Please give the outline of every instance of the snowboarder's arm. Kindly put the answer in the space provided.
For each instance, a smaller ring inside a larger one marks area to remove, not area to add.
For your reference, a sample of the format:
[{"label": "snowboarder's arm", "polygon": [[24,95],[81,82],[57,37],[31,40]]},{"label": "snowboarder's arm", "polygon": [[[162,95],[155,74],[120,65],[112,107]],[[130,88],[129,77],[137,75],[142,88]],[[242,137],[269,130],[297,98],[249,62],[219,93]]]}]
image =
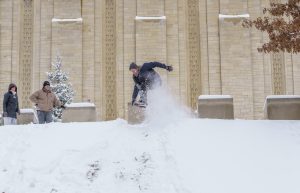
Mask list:
[{"label": "snowboarder's arm", "polygon": [[144,64],[141,69],[141,71],[146,71],[154,68],[157,67],[166,69],[166,65],[162,63],[158,62],[151,62],[147,63],[144,63]]},{"label": "snowboarder's arm", "polygon": [[31,101],[32,102],[36,104],[38,103],[38,101],[39,91],[37,91],[33,93],[29,98]]}]

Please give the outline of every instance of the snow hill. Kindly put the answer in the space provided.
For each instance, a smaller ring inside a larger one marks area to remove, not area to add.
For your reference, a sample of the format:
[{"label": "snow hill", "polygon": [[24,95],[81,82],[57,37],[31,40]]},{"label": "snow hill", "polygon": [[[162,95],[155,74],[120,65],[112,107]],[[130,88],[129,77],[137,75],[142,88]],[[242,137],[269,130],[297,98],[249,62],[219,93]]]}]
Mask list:
[{"label": "snow hill", "polygon": [[107,122],[79,123],[34,125],[6,126],[0,127],[0,192],[9,193],[138,193],[142,192],[155,193],[300,193],[300,121],[261,121],[197,119],[190,116],[176,105],[167,97],[163,97],[154,105],[149,104],[148,119],[141,125],[128,125],[126,121],[121,119]]}]

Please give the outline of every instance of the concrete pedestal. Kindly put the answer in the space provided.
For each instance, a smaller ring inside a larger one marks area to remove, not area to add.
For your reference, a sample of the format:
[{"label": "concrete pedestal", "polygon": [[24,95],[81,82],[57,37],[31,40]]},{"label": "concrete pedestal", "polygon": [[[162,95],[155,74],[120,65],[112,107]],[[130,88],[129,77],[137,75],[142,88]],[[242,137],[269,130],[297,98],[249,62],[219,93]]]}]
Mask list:
[{"label": "concrete pedestal", "polygon": [[234,119],[233,100],[232,96],[226,95],[200,95],[198,99],[198,117],[201,118],[221,119]]},{"label": "concrete pedestal", "polygon": [[3,126],[4,125],[4,121],[2,115],[2,113],[0,113],[0,126]]},{"label": "concrete pedestal", "polygon": [[17,115],[17,123],[20,124],[27,124],[34,123],[35,121],[35,117],[34,110],[32,109],[20,109],[20,115]]},{"label": "concrete pedestal", "polygon": [[96,120],[96,109],[94,104],[92,103],[71,103],[71,104],[66,106],[66,108],[63,112],[62,118],[62,122],[66,123],[67,122],[95,122]]},{"label": "concrete pedestal", "polygon": [[269,95],[271,96],[267,96],[265,106],[265,113],[266,119],[275,120],[300,120],[300,96],[298,95]]},{"label": "concrete pedestal", "polygon": [[137,124],[142,123],[145,119],[145,110],[147,109],[136,106],[132,106],[131,103],[128,103],[128,123],[131,124]]}]

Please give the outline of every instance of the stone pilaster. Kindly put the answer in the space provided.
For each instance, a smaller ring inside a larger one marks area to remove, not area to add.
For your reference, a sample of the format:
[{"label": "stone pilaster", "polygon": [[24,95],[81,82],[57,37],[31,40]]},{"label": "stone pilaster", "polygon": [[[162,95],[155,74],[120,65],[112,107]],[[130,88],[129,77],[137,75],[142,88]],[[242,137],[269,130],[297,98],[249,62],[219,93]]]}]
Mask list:
[{"label": "stone pilaster", "polygon": [[126,102],[125,91],[125,87],[130,85],[125,85],[125,76],[128,72],[127,64],[124,63],[124,41],[124,23],[127,21],[124,21],[124,0],[116,0],[116,67],[116,82],[117,82],[116,86],[117,90],[116,89],[117,113],[117,117],[125,117],[126,115],[126,109],[127,107]]},{"label": "stone pilaster", "polygon": [[208,47],[208,57],[209,67],[208,71],[209,77],[209,85],[210,89],[209,94],[222,94],[221,76],[220,55],[220,49],[219,28],[219,22],[218,15],[220,12],[220,1],[218,0],[208,0],[206,1],[207,5],[207,19]]},{"label": "stone pilaster", "polygon": [[180,102],[186,105],[189,105],[189,103],[188,86],[187,88],[189,78],[187,77],[188,71],[187,65],[189,60],[188,55],[188,43],[187,45],[188,37],[188,32],[186,24],[187,24],[188,16],[187,1],[185,0],[178,0],[178,32],[179,38],[178,36],[179,54],[179,71],[180,71],[179,75],[180,83],[179,81],[180,93]]},{"label": "stone pilaster", "polygon": [[[264,54],[258,52],[257,48],[261,46],[261,42],[263,42],[263,34],[259,31],[253,28],[250,29],[251,53],[251,63],[252,67],[253,93],[253,102],[254,118],[257,119],[263,119],[264,115],[264,111],[262,107],[264,106],[265,99],[266,95],[265,96],[264,63]],[[248,4],[248,12],[250,16],[251,19],[254,18],[261,16],[262,12],[262,6],[260,1],[249,1]]]},{"label": "stone pilaster", "polygon": [[[124,0],[124,16],[123,20],[124,24],[124,72],[124,83],[123,81],[125,97],[124,98],[124,105],[126,106],[126,110],[128,110],[127,106],[127,102],[131,102],[132,93],[134,84],[132,78],[132,74],[129,70],[129,64],[136,61],[136,44],[135,23],[135,19],[137,11],[137,6],[136,0]],[[126,112],[125,114],[125,118],[128,119],[127,114]]]},{"label": "stone pilaster", "polygon": [[[284,53],[280,52],[281,53],[272,53],[270,54],[271,60],[271,68],[272,94],[279,95],[285,94],[285,89],[286,91],[285,84],[285,70],[284,57]],[[281,0],[270,0],[270,3],[281,3]]]},{"label": "stone pilaster", "polygon": [[[264,96],[267,96],[272,94],[272,90],[271,71],[271,59],[270,54],[263,54],[263,72],[264,82],[263,80],[264,86]],[[261,33],[262,35],[262,40],[257,46],[257,47],[261,47],[263,43],[269,41],[267,33]],[[270,5],[270,1],[268,0],[262,0],[264,1],[260,1],[260,5],[262,8],[271,6]],[[261,14],[262,16],[262,11]]]},{"label": "stone pilaster", "polygon": [[82,75],[82,101],[87,102],[85,101],[95,102],[95,93],[94,95],[95,89],[95,65],[94,67],[95,59],[95,1],[93,0],[82,0],[82,17],[83,21],[82,26],[82,66],[83,70]]},{"label": "stone pilaster", "polygon": [[38,53],[39,51],[40,58],[35,62],[39,63],[35,66],[39,66],[39,81],[34,89],[35,90],[40,89],[42,86],[42,82],[47,79],[47,77],[46,72],[50,71],[51,67],[51,63],[52,63],[54,59],[52,56],[52,20],[54,16],[54,0],[39,0],[41,1],[40,6],[40,23],[35,23],[35,28],[40,28],[40,36],[34,38],[38,41],[40,41],[40,43],[35,50],[39,48]]},{"label": "stone pilaster", "polygon": [[201,95],[201,68],[200,47],[200,41],[199,14],[199,10],[198,6],[199,4],[199,0],[188,0],[188,21],[187,25],[188,31],[188,48],[189,58],[188,63],[189,91],[189,106],[191,106],[194,110],[197,108],[198,96]]},{"label": "stone pilaster", "polygon": [[180,93],[182,89],[187,89],[185,88],[181,88],[180,85],[180,76],[181,72],[180,69],[179,36],[179,18],[178,1],[169,0],[165,0],[165,15],[167,20],[166,25],[166,62],[168,65],[172,65],[174,70],[170,73],[167,73],[167,80],[165,80],[173,95],[179,100],[180,100]]},{"label": "stone pilaster", "polygon": [[102,73],[103,79],[103,86],[104,100],[105,100],[103,108],[106,110],[104,116],[105,120],[111,120],[117,118],[116,93],[117,95],[116,88],[116,50],[116,0],[105,0],[105,9],[104,13],[105,19],[103,24],[104,26],[104,42],[103,48],[104,46],[103,55],[104,59],[103,64],[103,69]]},{"label": "stone pilaster", "polygon": [[285,70],[284,59],[284,55],[281,51],[280,53],[271,53],[272,69],[272,94],[277,95],[281,95],[285,94]]},{"label": "stone pilaster", "polygon": [[42,3],[41,0],[34,0],[33,2],[33,6],[36,8],[33,11],[33,16],[34,14],[33,21],[33,62],[32,75],[33,73],[32,81],[32,85],[31,92],[33,92],[41,87],[41,82],[44,81],[40,79],[40,73],[41,45],[41,16],[42,12],[41,7]]},{"label": "stone pilaster", "polygon": [[[8,88],[8,84],[13,81],[14,82],[19,83],[15,81],[17,80],[12,80],[11,71],[12,73],[12,41],[13,35],[12,37],[13,19],[13,1],[9,0],[2,0],[4,1],[0,1],[0,89],[2,93],[6,92]],[[2,108],[2,102],[0,105]],[[0,95],[3,96],[2,94]],[[0,111],[2,110],[1,108]]]},{"label": "stone pilaster", "polygon": [[104,120],[104,117],[105,109],[103,108],[104,104],[104,96],[102,91],[103,89],[103,79],[102,75],[103,69],[102,70],[103,58],[103,46],[102,46],[104,41],[102,37],[103,37],[103,23],[104,19],[103,15],[104,7],[104,0],[95,0],[95,12],[95,49],[94,47],[95,51],[94,62],[95,60],[94,67],[95,71],[94,73],[95,81],[94,79],[95,84],[94,93],[96,108],[97,116],[97,120]]},{"label": "stone pilaster", "polygon": [[202,94],[206,94],[206,95],[210,93],[209,80],[209,64],[208,45],[208,33],[207,12],[208,14],[207,5],[207,0],[199,0],[199,6],[198,4],[199,10],[199,15],[200,35],[200,49],[201,69],[201,90]]},{"label": "stone pilaster", "polygon": [[298,56],[296,54],[284,53],[283,60],[284,58],[284,67],[283,74],[284,72],[283,78],[284,78],[282,82],[285,84],[284,87],[285,94],[292,95],[293,95],[295,91],[294,84],[294,67],[296,68],[293,58]]},{"label": "stone pilaster", "polygon": [[[20,75],[19,77],[20,52],[20,33],[20,27],[21,29],[20,23],[22,15],[21,11],[21,7],[19,4],[20,1],[16,0],[12,0],[11,3],[13,3],[12,8],[13,13],[12,20],[12,26],[11,31],[12,37],[11,41],[12,47],[11,51],[12,56],[11,58],[12,62],[11,81],[17,83],[19,86],[20,81],[19,79]],[[0,41],[1,43],[1,39]],[[1,75],[1,71],[0,73]]]},{"label": "stone pilaster", "polygon": [[31,0],[24,0],[21,4],[22,10],[21,8],[22,12],[21,29],[20,62],[20,81],[21,85],[19,85],[19,95],[21,100],[19,101],[21,105],[20,106],[24,108],[27,107],[31,107],[31,103],[28,99],[31,94],[33,77],[32,71],[33,69],[33,1]]}]

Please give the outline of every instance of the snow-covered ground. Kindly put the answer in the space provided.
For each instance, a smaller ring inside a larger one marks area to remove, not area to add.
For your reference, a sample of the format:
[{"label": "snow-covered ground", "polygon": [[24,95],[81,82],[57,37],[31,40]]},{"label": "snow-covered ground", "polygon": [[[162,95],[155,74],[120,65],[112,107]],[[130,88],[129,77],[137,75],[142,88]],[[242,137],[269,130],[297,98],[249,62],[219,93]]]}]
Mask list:
[{"label": "snow-covered ground", "polygon": [[119,119],[114,121],[90,123],[71,123],[67,124],[57,123],[42,125],[0,126],[0,192],[9,193],[135,193],[139,192],[164,193],[300,193],[300,121],[266,121],[222,120],[197,119],[190,116],[171,102],[168,97],[160,98],[158,105],[151,105],[151,97],[156,98],[155,94],[150,97],[146,123],[138,125],[128,125],[126,121]]}]

